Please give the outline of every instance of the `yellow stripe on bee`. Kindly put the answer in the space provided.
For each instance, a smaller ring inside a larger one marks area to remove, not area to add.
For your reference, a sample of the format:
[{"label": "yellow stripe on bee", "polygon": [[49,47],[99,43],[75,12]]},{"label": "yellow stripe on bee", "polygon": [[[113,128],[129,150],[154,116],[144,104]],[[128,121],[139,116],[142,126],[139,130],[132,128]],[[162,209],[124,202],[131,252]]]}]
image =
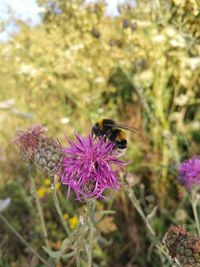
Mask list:
[{"label": "yellow stripe on bee", "polygon": [[103,129],[103,119],[100,119],[98,122],[99,128],[102,129]]},{"label": "yellow stripe on bee", "polygon": [[122,131],[120,131],[117,135],[117,140],[120,140],[118,141],[126,139],[126,134]]}]

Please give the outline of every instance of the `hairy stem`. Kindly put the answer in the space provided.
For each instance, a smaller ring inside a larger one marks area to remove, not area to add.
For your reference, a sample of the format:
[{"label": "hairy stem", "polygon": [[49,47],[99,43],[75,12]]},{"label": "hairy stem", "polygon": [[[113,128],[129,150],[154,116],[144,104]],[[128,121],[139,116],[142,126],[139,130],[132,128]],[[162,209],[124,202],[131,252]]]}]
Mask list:
[{"label": "hairy stem", "polygon": [[137,199],[133,190],[132,189],[128,189],[126,190],[129,197],[133,205],[136,209],[140,215],[147,227],[147,228],[152,235],[155,236],[155,232],[150,224],[143,211],[138,200]]},{"label": "hairy stem", "polygon": [[196,197],[196,192],[193,190],[191,194],[191,203],[194,217],[197,230],[199,237],[200,235],[200,225],[198,216],[197,207],[197,203],[198,205]]},{"label": "hairy stem", "polygon": [[88,223],[90,227],[89,238],[88,255],[88,267],[92,267],[92,260],[93,242],[94,226],[93,221],[94,213],[96,204],[95,200],[93,200],[89,202],[88,207]]},{"label": "hairy stem", "polygon": [[77,267],[81,267],[80,256],[80,252],[78,251],[76,259],[76,265]]},{"label": "hairy stem", "polygon": [[171,262],[171,260],[169,256],[165,250],[163,244],[157,238],[154,230],[150,224],[148,219],[145,214],[134,192],[131,188],[127,188],[126,191],[126,192],[131,201],[133,205],[136,209],[145,223],[154,240],[156,241],[157,245],[156,244],[157,252],[158,254],[159,252],[160,257],[163,258],[163,255],[166,257],[169,262]]},{"label": "hairy stem", "polygon": [[60,218],[62,224],[70,240],[71,241],[72,241],[72,237],[71,232],[67,223],[64,219],[62,211],[59,203],[57,194],[56,189],[53,183],[51,186],[51,190],[54,203],[55,207]]},{"label": "hairy stem", "polygon": [[44,218],[42,207],[40,201],[38,197],[37,190],[34,178],[33,177],[31,171],[31,166],[29,166],[29,177],[32,185],[33,193],[33,194],[35,198],[36,204],[38,211],[39,215],[42,228],[44,238],[46,246],[49,247],[49,244],[47,231]]}]

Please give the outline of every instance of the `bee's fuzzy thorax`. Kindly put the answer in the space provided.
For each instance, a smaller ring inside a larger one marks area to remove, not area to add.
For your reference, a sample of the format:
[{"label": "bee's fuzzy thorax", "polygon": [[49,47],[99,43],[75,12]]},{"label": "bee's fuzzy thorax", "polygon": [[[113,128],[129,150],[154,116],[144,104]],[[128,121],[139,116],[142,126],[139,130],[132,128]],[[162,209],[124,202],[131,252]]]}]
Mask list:
[{"label": "bee's fuzzy thorax", "polygon": [[116,124],[116,122],[110,119],[101,119],[93,126],[91,131],[93,135],[100,138],[101,137],[106,136],[107,139],[114,144],[114,146],[113,151],[114,149],[116,153],[120,154],[124,154],[127,148],[127,141],[125,132],[122,129],[130,130],[131,128],[127,126],[119,124]]}]

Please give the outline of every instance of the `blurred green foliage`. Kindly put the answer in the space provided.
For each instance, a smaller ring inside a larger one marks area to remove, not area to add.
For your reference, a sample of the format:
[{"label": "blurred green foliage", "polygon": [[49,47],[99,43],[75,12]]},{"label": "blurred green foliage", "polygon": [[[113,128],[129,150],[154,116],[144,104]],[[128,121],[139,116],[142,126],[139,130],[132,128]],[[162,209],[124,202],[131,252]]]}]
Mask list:
[{"label": "blurred green foliage", "polygon": [[[86,135],[95,121],[100,117],[112,118],[119,122],[140,128],[139,134],[133,135],[129,134],[129,146],[126,159],[134,161],[128,168],[130,175],[139,179],[138,194],[143,194],[143,205],[148,208],[157,205],[159,210],[159,217],[155,219],[155,226],[161,237],[166,228],[172,221],[168,215],[188,207],[185,203],[185,194],[176,181],[176,165],[182,160],[200,152],[200,23],[200,4],[198,0],[154,0],[150,1],[138,0],[133,7],[127,4],[119,6],[119,17],[109,17],[105,16],[105,6],[102,2],[87,4],[79,0],[66,1],[60,0],[40,0],[39,3],[43,11],[40,24],[32,28],[16,19],[15,22],[21,30],[7,42],[0,44],[0,184],[2,192],[7,192],[14,199],[15,213],[19,212],[20,189],[13,192],[13,188],[26,180],[27,173],[14,148],[12,142],[15,131],[20,128],[24,129],[35,123],[40,123],[48,128],[49,134],[60,139],[64,143],[64,132],[69,137],[73,136],[74,129]],[[115,234],[115,251],[124,250],[113,258],[109,258],[109,248],[99,252],[98,266],[160,266],[161,262],[153,261],[155,255],[145,258],[148,243],[143,234],[145,230],[141,227],[136,214],[128,215],[129,204],[122,191],[113,197],[112,206],[117,208],[116,223],[121,231]],[[27,203],[20,204],[21,213],[26,213]],[[11,265],[7,266],[23,266],[18,263]],[[23,194],[29,195],[28,188]],[[137,249],[139,243],[142,249]],[[179,219],[173,218],[178,223]]]}]

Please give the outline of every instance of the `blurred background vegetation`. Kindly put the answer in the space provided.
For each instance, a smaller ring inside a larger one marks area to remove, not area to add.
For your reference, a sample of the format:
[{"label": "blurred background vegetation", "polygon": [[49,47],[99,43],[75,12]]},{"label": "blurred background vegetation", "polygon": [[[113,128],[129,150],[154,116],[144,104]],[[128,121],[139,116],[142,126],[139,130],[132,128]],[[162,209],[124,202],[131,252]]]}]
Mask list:
[{"label": "blurred background vegetation", "polygon": [[[191,224],[191,211],[187,203],[187,194],[177,182],[176,167],[179,162],[195,154],[200,154],[200,0],[139,0],[132,5],[128,4],[119,5],[119,15],[115,17],[105,16],[105,4],[101,2],[87,4],[80,0],[37,0],[43,11],[40,23],[34,27],[29,26],[10,13],[10,18],[20,30],[6,42],[0,42],[0,198],[11,197],[13,202],[5,215],[19,231],[38,250],[42,250],[41,230],[35,210],[26,169],[11,141],[17,129],[25,129],[36,123],[40,123],[48,129],[48,134],[59,139],[65,145],[64,134],[73,139],[74,129],[85,136],[93,125],[100,117],[113,119],[118,122],[139,128],[139,134],[128,134],[129,145],[125,160],[133,162],[127,167],[129,182],[134,184],[136,192],[144,209],[148,211],[157,205],[157,213],[153,223],[157,236],[161,239],[167,227],[174,223],[182,223]],[[99,201],[99,209],[113,208],[117,213],[99,226],[101,235],[113,241],[107,245],[97,244],[94,253],[94,266],[137,267],[154,267],[167,266],[151,251],[150,240],[146,228],[126,197],[123,188],[117,193],[110,192],[107,201]],[[0,267],[32,266],[41,266],[2,225],[0,231]],[[43,205],[52,249],[58,249],[65,236],[55,213],[49,193],[49,181],[40,173],[35,173],[38,193]],[[65,201],[65,187],[60,193],[66,220],[71,220],[70,227],[75,228],[82,205],[73,200],[73,196]],[[73,261],[69,263],[61,262],[57,266],[75,266]],[[1,26],[2,30],[9,21],[4,21]]]}]

